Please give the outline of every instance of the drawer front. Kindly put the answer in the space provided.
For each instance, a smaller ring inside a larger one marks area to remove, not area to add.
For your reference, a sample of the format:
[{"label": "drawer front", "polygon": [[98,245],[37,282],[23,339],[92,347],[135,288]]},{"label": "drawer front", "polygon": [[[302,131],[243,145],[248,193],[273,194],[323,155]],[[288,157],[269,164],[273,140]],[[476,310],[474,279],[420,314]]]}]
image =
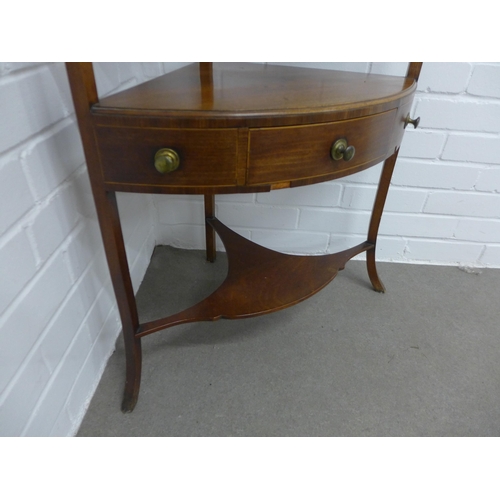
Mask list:
[{"label": "drawer front", "polygon": [[[384,159],[394,152],[393,135],[396,113],[396,109],[387,112],[357,119],[313,125],[254,129],[250,130],[249,147],[249,162],[247,178],[247,185],[254,185],[285,182],[331,175],[337,172],[347,176],[350,170],[354,172]],[[356,154],[349,160],[334,160],[331,156],[332,145],[340,138],[346,138],[348,146],[354,146]]]},{"label": "drawer front", "polygon": [[[97,127],[96,131],[104,182],[137,185],[206,187],[211,186],[230,186],[236,184],[237,136],[237,129],[213,129],[209,130],[191,129],[186,130],[180,129]],[[154,160],[156,152],[164,147],[172,149],[179,155],[180,165],[175,171],[162,174],[155,169]]]}]

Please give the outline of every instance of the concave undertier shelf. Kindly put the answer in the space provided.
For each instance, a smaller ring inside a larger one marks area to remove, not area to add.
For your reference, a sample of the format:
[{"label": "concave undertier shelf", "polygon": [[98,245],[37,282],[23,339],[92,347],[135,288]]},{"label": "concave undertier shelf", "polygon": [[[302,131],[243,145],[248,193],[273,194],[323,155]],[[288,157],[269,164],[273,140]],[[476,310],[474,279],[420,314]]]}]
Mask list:
[{"label": "concave undertier shelf", "polygon": [[136,336],[141,337],[172,326],[199,321],[213,321],[221,318],[232,319],[253,317],[273,312],[295,305],[318,292],[334,279],[337,274],[351,258],[360,253],[373,248],[373,244],[365,242],[344,251],[329,255],[309,256],[288,255],[268,249],[248,240],[231,230],[216,218],[206,219],[219,235],[226,249],[228,260],[228,270],[227,277],[218,289],[199,303],[183,311],[162,319],[142,324]]}]

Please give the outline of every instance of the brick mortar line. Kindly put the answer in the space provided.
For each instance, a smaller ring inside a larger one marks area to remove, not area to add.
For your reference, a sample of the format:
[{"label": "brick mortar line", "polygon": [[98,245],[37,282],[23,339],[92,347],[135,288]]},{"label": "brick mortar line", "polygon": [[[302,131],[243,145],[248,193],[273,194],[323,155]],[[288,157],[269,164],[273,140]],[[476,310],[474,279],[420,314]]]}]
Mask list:
[{"label": "brick mortar line", "polygon": [[49,68],[58,64],[65,64],[58,62],[44,62],[40,63],[36,63],[34,66],[29,66],[6,72],[0,73],[0,88],[4,85],[8,85],[24,78],[28,77],[32,74],[40,73],[43,67]]},{"label": "brick mortar line", "polygon": [[0,236],[0,247],[3,245],[4,241],[8,241],[20,231],[27,231],[32,225],[38,213],[40,213],[49,206],[52,201],[58,196],[60,192],[69,187],[75,182],[75,178],[81,175],[86,166],[85,164],[81,164],[76,170],[51,192],[43,198],[34,202],[30,209],[8,227]]},{"label": "brick mortar line", "polygon": [[[25,149],[30,150],[28,146],[30,142],[35,142],[35,146],[47,139],[61,130],[72,121],[75,123],[74,117],[75,113],[69,113],[60,119],[54,122],[49,124],[37,132],[26,137],[26,138],[12,146],[0,152],[0,163],[6,163],[15,159],[19,159]],[[53,133],[50,132],[51,129],[61,127]],[[39,141],[36,139],[41,136],[45,136],[45,138]],[[17,156],[14,156],[16,150],[20,150]],[[12,154],[12,158],[8,157]],[[3,157],[7,157],[6,161]]]}]

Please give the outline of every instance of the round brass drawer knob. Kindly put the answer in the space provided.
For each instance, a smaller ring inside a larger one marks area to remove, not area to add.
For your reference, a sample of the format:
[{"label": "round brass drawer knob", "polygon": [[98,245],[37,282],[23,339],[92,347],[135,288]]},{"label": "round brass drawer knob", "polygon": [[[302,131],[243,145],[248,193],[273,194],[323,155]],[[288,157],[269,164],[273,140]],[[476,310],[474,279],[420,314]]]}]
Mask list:
[{"label": "round brass drawer knob", "polygon": [[168,148],[164,148],[157,151],[154,158],[154,165],[157,171],[162,174],[168,173],[173,171],[177,169],[180,165],[180,159],[178,153],[172,149]]},{"label": "round brass drawer knob", "polygon": [[345,161],[349,161],[353,158],[355,154],[355,150],[354,146],[348,146],[347,140],[343,138],[336,140],[331,149],[331,158],[337,161],[342,159]]},{"label": "round brass drawer knob", "polygon": [[404,129],[405,128],[406,128],[408,124],[412,124],[416,130],[417,126],[418,127],[420,121],[420,117],[415,118],[417,119],[412,119],[410,118],[410,114],[408,114],[405,119]]}]

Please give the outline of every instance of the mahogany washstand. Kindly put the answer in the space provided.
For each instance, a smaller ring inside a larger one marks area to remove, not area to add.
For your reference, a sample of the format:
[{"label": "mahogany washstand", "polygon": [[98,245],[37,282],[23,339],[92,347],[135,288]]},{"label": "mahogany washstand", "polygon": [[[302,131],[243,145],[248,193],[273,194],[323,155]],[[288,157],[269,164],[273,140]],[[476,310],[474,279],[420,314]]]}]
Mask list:
[{"label": "mahogany washstand", "polygon": [[[366,251],[368,275],[375,290],[381,292],[385,290],[376,270],[375,255],[378,230],[390,182],[405,128],[408,124],[419,125],[409,115],[422,63],[410,63],[406,77],[387,76],[328,70],[242,63],[206,63],[192,64],[133,88],[102,99],[98,99],[92,63],[66,63],[68,74],[105,250],[122,323],[126,357],[126,380],[122,411],[132,411],[138,399],[141,373],[141,338],[154,332],[187,322],[251,317],[283,309],[310,297],[328,284],[353,256]],[[186,310],[162,319],[140,324],[128,266],[116,199],[116,191],[147,193],[204,195],[207,260],[215,260],[215,231],[220,236],[228,255],[228,274],[222,285],[208,297]],[[318,183],[344,177],[383,162],[383,167],[366,240],[357,246],[331,255],[311,256],[292,256],[269,250],[239,236],[215,217],[215,195],[223,193],[254,193]]]}]

